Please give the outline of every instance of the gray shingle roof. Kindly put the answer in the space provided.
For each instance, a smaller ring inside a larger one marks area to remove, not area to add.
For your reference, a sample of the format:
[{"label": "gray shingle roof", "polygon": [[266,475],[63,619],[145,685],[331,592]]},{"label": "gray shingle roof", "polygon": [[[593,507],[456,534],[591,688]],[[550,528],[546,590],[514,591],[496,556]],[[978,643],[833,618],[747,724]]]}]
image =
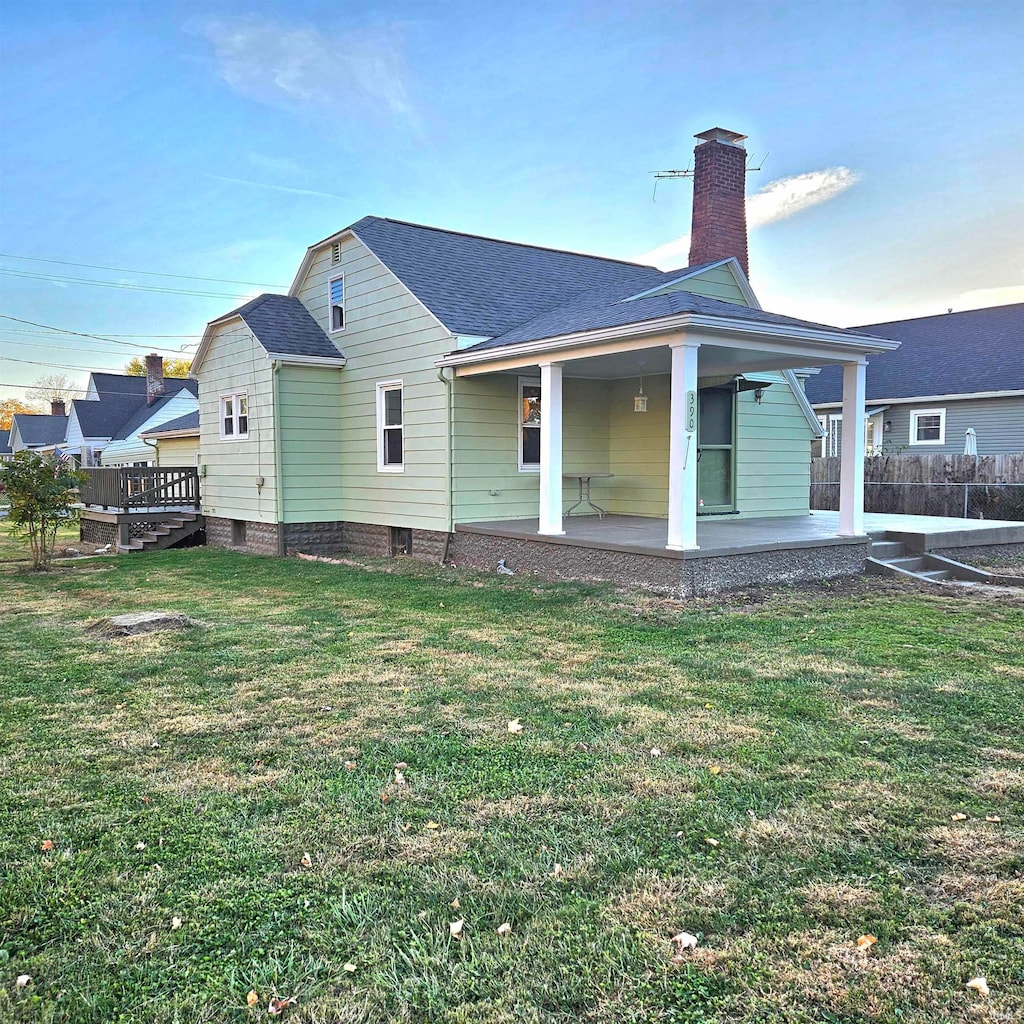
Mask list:
[{"label": "gray shingle roof", "polygon": [[[152,407],[146,405],[146,377],[93,373],[92,378],[100,400],[75,399],[71,405],[84,437],[113,439],[126,437],[125,428],[131,422],[133,429],[151,415]],[[198,384],[195,380],[165,378],[165,395],[161,402],[184,388],[197,395]]]},{"label": "gray shingle roof", "polygon": [[[620,287],[594,289],[499,336],[461,351],[477,351],[575,333],[642,322],[685,313],[734,319],[765,324],[823,330],[837,333],[839,329],[683,291],[675,291],[622,302],[637,290]],[[667,279],[676,278],[677,274],[660,275]]]},{"label": "gray shingle roof", "polygon": [[598,286],[629,294],[638,292],[683,273],[665,274],[651,267],[616,260],[494,239],[371,216],[352,224],[351,229],[453,334],[492,336],[502,334]]},{"label": "gray shingle roof", "polygon": [[[1024,389],[1024,302],[969,311],[856,327],[853,331],[901,341],[900,349],[870,358],[866,372],[866,397],[868,401],[938,395]],[[807,381],[807,394],[812,404],[839,402],[842,397],[841,367],[828,367]]]},{"label": "gray shingle roof", "polygon": [[200,423],[198,410],[196,410],[145,431],[145,436],[158,436],[162,434],[190,430],[195,430],[198,434]]},{"label": "gray shingle roof", "polygon": [[269,354],[307,356],[340,359],[342,354],[332,343],[327,335],[298,298],[270,293],[264,293],[229,314],[240,316],[253,333],[256,339]]},{"label": "gray shingle roof", "polygon": [[43,446],[61,443],[65,438],[68,416],[62,416],[27,414],[14,415],[13,422],[17,427],[22,443],[26,445]]},{"label": "gray shingle roof", "polygon": [[132,415],[119,426],[114,434],[110,435],[112,440],[121,440],[129,437],[162,408],[183,391],[187,391],[197,398],[198,392],[198,382],[194,380],[171,378],[165,378],[165,394],[151,405],[143,404],[136,406],[135,410]]}]

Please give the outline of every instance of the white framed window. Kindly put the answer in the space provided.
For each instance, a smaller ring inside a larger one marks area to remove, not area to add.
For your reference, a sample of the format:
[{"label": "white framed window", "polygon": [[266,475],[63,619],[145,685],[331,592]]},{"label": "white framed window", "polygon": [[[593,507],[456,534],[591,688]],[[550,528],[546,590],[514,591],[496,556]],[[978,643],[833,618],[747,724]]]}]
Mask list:
[{"label": "white framed window", "polygon": [[223,395],[220,399],[220,439],[243,439],[248,437],[248,409],[247,394],[243,392],[235,394]]},{"label": "white framed window", "polygon": [[909,445],[943,445],[945,441],[945,430],[946,408],[930,408],[924,409],[911,410],[910,416]]},{"label": "white framed window", "polygon": [[825,417],[819,417],[819,421],[825,429],[826,433],[823,439],[823,454],[828,457],[837,457],[840,453],[842,426],[842,414],[830,414]]},{"label": "white framed window", "polygon": [[539,472],[540,464],[541,388],[539,378],[519,378],[518,427],[519,470],[523,472]]},{"label": "white framed window", "polygon": [[328,286],[329,316],[329,328],[331,333],[339,332],[345,330],[345,291],[344,274],[332,277],[329,281]]},{"label": "white framed window", "polygon": [[404,420],[403,385],[401,380],[377,383],[377,428],[378,472],[404,472]]}]

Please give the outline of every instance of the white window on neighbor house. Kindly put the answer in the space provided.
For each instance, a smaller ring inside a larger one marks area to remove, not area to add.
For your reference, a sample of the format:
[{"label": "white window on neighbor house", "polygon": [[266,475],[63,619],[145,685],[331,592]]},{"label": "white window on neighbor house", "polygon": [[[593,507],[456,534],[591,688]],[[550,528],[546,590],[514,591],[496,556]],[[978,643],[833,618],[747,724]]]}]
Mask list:
[{"label": "white window on neighbor house", "polygon": [[225,439],[243,439],[248,437],[248,412],[247,393],[242,393],[220,396],[220,438]]},{"label": "white window on neighbor house", "polygon": [[378,472],[404,472],[404,424],[403,385],[401,381],[377,383],[377,428]]},{"label": "white window on neighbor house", "polygon": [[329,320],[331,333],[343,331],[345,327],[345,294],[344,275],[339,275],[330,279],[328,286],[329,296]]},{"label": "white window on neighbor house", "polygon": [[910,421],[909,441],[910,445],[943,445],[945,441],[945,427],[946,411],[944,407],[927,409],[911,410]]},{"label": "white window on neighbor house", "polygon": [[535,378],[519,378],[519,471],[539,471],[540,463],[541,388],[539,380]]},{"label": "white window on neighbor house", "polygon": [[823,454],[828,457],[837,457],[840,453],[842,426],[842,414],[830,414],[825,417],[818,418],[826,432],[823,442]]}]

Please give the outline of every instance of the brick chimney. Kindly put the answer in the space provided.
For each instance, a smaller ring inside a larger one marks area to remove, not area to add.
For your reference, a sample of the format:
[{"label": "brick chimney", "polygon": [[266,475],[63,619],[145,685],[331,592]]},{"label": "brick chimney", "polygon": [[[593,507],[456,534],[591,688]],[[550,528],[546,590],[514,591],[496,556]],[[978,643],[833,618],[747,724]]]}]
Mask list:
[{"label": "brick chimney", "polygon": [[146,378],[146,390],[147,404],[152,404],[164,394],[164,378],[162,357],[157,354],[149,354],[145,356]]},{"label": "brick chimney", "polygon": [[65,402],[61,399],[51,399],[51,415],[56,416],[66,416],[66,411]]},{"label": "brick chimney", "polygon": [[736,256],[744,272],[748,273],[747,233],[745,209],[745,177],[746,149],[740,144],[747,136],[719,128],[714,128],[694,136],[702,142],[696,146],[693,177],[694,188],[689,265],[695,265]]}]

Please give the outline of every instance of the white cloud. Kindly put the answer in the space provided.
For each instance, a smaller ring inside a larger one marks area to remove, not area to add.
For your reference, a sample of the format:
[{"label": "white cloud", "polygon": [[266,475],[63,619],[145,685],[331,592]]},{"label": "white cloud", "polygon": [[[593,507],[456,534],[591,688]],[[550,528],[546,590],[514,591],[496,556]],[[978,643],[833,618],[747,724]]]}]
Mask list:
[{"label": "white cloud", "polygon": [[806,209],[831,200],[854,185],[861,178],[858,173],[846,167],[834,167],[780,179],[769,183],[753,195],[748,197],[746,203],[748,227],[755,228],[786,219]]},{"label": "white cloud", "polygon": [[361,29],[327,34],[308,27],[290,27],[261,17],[210,20],[200,25],[199,31],[213,47],[221,78],[238,94],[262,103],[332,109],[339,118],[352,111],[353,97],[360,98],[365,108],[392,115],[418,129],[418,119],[407,93],[407,72],[398,33],[390,28]]},{"label": "white cloud", "polygon": [[[846,167],[834,167],[771,181],[763,188],[746,199],[747,228],[757,228],[788,218],[806,209],[831,200],[854,185],[861,178],[858,173]],[[636,257],[636,261],[662,267],[677,267],[686,263],[690,246],[690,235],[683,235]]]},{"label": "white cloud", "polygon": [[1014,286],[1010,285],[971,290],[960,293],[957,302],[954,306],[954,311],[959,311],[1020,302],[1024,302],[1024,286]]}]

